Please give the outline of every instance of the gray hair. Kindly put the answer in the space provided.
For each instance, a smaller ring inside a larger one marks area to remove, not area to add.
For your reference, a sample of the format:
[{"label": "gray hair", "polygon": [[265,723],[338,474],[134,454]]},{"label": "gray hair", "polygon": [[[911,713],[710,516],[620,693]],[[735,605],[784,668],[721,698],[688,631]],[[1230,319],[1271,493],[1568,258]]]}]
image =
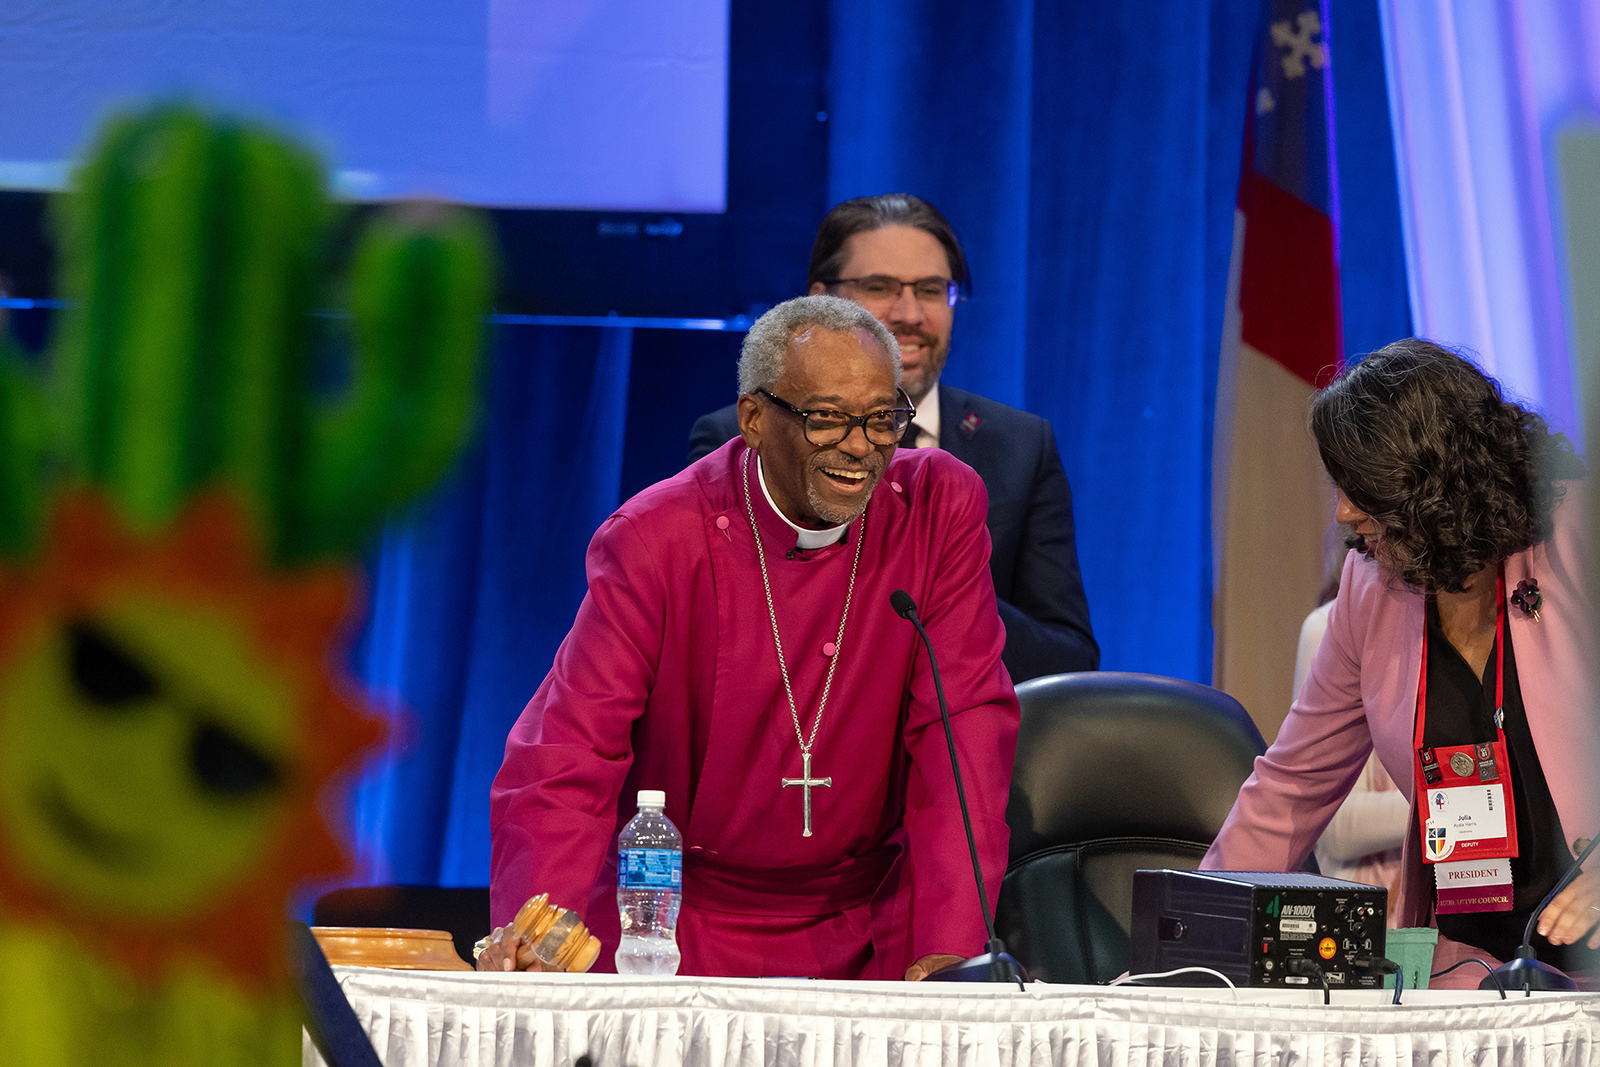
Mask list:
[{"label": "gray hair", "polygon": [[738,367],[740,396],[770,388],[782,376],[788,344],[796,332],[809,326],[819,326],[836,332],[869,331],[889,355],[897,388],[901,380],[901,363],[898,345],[893,336],[869,311],[852,301],[828,295],[814,295],[794,298],[777,305],[756,320],[743,341]]}]

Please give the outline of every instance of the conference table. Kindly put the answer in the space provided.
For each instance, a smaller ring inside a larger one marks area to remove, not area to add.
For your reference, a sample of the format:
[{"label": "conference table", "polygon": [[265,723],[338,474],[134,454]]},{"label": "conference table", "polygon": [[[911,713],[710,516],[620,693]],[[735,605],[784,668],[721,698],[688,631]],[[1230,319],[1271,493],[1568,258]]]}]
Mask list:
[{"label": "conference table", "polygon": [[[335,974],[386,1067],[570,1067],[583,1055],[596,1067],[1156,1067],[1371,1065],[1547,1066],[1600,1064],[1600,994],[1544,993],[1501,1000],[1495,992],[1407,991],[1400,1006],[1391,1005],[1392,990],[1335,991],[1326,1007],[1318,990],[1182,989],[1031,984],[1028,988],[965,984],[433,972],[334,967]],[[306,1067],[323,1063],[308,1037],[303,1048]]]}]

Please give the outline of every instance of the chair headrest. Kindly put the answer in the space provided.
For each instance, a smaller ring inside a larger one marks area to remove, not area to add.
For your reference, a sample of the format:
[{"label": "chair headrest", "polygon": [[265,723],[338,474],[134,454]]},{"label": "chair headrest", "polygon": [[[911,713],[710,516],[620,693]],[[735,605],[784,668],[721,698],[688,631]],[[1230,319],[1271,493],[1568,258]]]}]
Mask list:
[{"label": "chair headrest", "polygon": [[1266,750],[1259,731],[1237,700],[1213,688],[1177,679],[1120,672],[1094,672],[1035,679],[1017,687],[1022,712],[1007,820],[1012,829],[1012,859],[1043,848],[1094,838],[1144,835],[1209,843],[1219,830],[1257,756]]}]

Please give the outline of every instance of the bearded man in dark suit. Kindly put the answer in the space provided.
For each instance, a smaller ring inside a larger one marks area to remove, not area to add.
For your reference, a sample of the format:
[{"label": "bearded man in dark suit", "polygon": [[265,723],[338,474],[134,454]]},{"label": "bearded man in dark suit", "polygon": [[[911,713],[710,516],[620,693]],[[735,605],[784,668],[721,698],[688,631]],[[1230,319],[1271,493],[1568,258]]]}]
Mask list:
[{"label": "bearded man in dark suit", "polygon": [[[844,296],[867,308],[895,335],[901,351],[904,387],[918,411],[899,447],[940,447],[976,469],[990,497],[987,524],[992,538],[991,572],[1006,633],[1003,661],[1015,683],[1049,674],[1097,669],[1100,654],[1093,636],[1076,553],[1070,489],[1049,422],[1037,416],[938,382],[950,349],[956,303],[969,282],[967,263],[951,226],[933,205],[905,193],[846,200],[831,210],[819,228],[808,268],[809,293]],[[691,430],[689,459],[692,463],[740,433],[735,405],[701,417]]]}]

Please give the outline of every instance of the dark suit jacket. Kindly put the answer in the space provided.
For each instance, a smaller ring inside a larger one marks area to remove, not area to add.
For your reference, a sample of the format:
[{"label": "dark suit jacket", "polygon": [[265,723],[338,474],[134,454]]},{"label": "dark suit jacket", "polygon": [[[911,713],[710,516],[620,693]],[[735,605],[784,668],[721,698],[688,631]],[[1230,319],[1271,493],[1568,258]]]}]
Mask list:
[{"label": "dark suit jacket", "polygon": [[[1002,658],[1015,683],[1048,674],[1097,669],[1100,654],[1092,633],[1076,552],[1070,489],[1049,422],[1043,418],[940,383],[940,447],[973,467],[984,480],[989,496],[988,525],[992,541],[991,571],[1007,636]],[[692,463],[739,434],[736,406],[732,405],[699,418],[691,430],[688,459]]]}]

